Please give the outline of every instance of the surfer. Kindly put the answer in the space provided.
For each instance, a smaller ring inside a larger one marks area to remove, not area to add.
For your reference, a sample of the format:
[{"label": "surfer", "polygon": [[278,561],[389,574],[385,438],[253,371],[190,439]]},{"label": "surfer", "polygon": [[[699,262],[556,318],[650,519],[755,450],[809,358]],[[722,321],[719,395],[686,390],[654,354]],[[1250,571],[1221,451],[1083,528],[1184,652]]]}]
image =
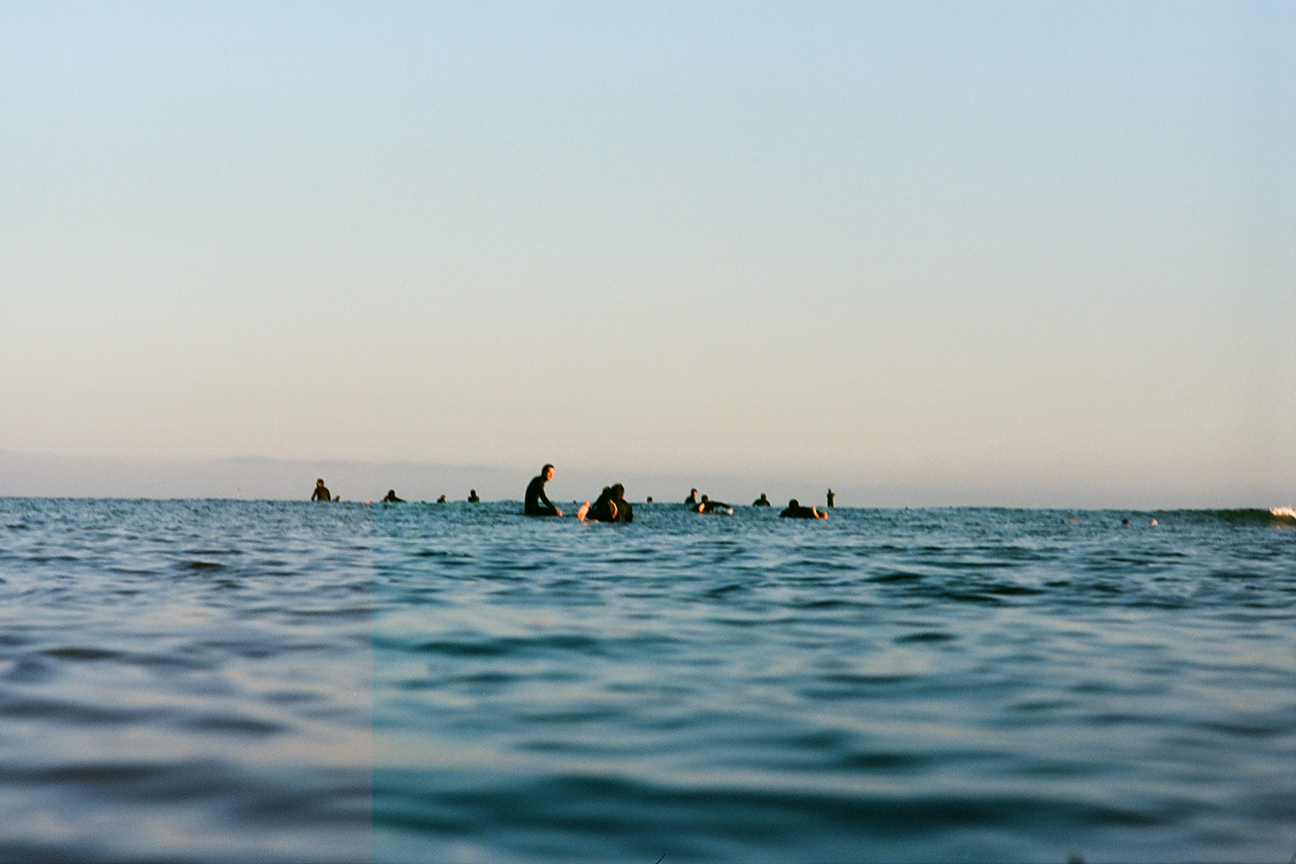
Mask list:
[{"label": "surfer", "polygon": [[545,493],[544,487],[546,482],[554,477],[555,470],[553,464],[545,464],[539,474],[531,480],[525,492],[524,514],[534,516],[563,516],[562,511],[550,502]]},{"label": "surfer", "polygon": [[803,518],[828,519],[828,514],[819,512],[816,507],[802,507],[796,499],[791,499],[787,508],[779,514],[781,518]]},{"label": "surfer", "polygon": [[690,492],[689,496],[682,502],[687,505],[694,505],[698,504],[697,489],[693,488]]},{"label": "surfer", "polygon": [[380,500],[384,503],[403,503],[404,499],[397,497],[393,489],[389,489],[389,490],[385,497]]},{"label": "surfer", "polygon": [[324,479],[317,479],[316,486],[310,499],[312,502],[319,501],[328,502],[332,500],[329,489],[324,484]]},{"label": "surfer", "polygon": [[577,511],[577,517],[582,521],[619,522],[633,522],[633,514],[631,505],[624,497],[624,485],[617,483],[610,487],[605,487],[600,495],[592,506],[587,500]]},{"label": "surfer", "polygon": [[479,503],[480,499],[477,494],[475,489],[470,489],[470,493],[467,499],[469,503]]},{"label": "surfer", "polygon": [[710,500],[708,496],[704,494],[701,499],[692,509],[701,514],[721,513],[732,514],[733,508],[729,505],[723,502],[715,501]]},{"label": "surfer", "polygon": [[753,502],[753,507],[770,507],[771,503],[768,499],[766,493],[761,493],[759,498]]},{"label": "surfer", "polygon": [[831,488],[827,490],[826,500],[828,508],[834,508],[835,494]]},{"label": "surfer", "polygon": [[447,498],[445,494],[441,494],[435,503],[447,503]]}]

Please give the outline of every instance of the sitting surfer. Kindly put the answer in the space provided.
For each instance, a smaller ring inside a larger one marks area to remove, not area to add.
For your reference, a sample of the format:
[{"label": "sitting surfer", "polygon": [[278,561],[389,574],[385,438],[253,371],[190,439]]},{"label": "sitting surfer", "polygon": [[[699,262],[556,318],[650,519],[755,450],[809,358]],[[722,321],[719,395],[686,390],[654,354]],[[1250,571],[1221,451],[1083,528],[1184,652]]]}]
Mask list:
[{"label": "sitting surfer", "polygon": [[694,505],[698,504],[697,489],[693,488],[690,492],[689,496],[682,502],[687,505]]},{"label": "sitting surfer", "polygon": [[389,490],[385,497],[380,500],[384,503],[403,503],[404,499],[397,497],[393,489],[389,489]]},{"label": "sitting surfer", "polygon": [[712,501],[708,496],[704,494],[699,502],[691,508],[700,514],[710,514],[714,513],[729,514],[733,514],[733,507],[721,501]]},{"label": "sitting surfer", "polygon": [[534,516],[563,516],[562,511],[550,502],[545,493],[544,484],[554,477],[555,470],[553,464],[545,464],[539,474],[531,480],[525,492],[524,514]]},{"label": "sitting surfer", "polygon": [[447,503],[447,498],[445,494],[441,494],[435,503]]},{"label": "sitting surfer", "polygon": [[610,487],[606,487],[592,506],[587,500],[577,511],[577,518],[582,521],[617,522],[633,522],[633,514],[631,505],[624,497],[624,485],[617,483]]},{"label": "sitting surfer", "polygon": [[768,499],[766,493],[761,493],[759,498],[753,502],[753,507],[770,507],[771,503]]},{"label": "sitting surfer", "polygon": [[799,518],[828,519],[827,513],[818,511],[814,506],[806,507],[799,505],[798,499],[791,499],[787,508],[779,514],[781,518]]},{"label": "sitting surfer", "polygon": [[475,489],[470,489],[470,493],[467,499],[469,503],[479,503],[480,499]]},{"label": "sitting surfer", "polygon": [[319,501],[328,502],[332,500],[329,489],[324,484],[324,479],[317,479],[316,486],[310,499],[312,502]]}]

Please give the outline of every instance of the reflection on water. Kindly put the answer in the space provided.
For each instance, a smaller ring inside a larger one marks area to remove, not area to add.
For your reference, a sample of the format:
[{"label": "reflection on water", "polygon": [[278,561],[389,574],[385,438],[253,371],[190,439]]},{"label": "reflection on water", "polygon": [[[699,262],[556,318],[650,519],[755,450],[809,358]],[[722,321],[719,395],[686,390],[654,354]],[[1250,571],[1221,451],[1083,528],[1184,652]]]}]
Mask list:
[{"label": "reflection on water", "polygon": [[1042,860],[1286,860],[1296,848],[1296,553],[1296,522],[1268,511],[1132,513],[984,510],[834,511],[829,522],[791,522],[752,507],[703,518],[675,505],[638,506],[631,526],[518,517],[519,504],[370,506],[251,502],[6,500],[0,511],[0,860],[513,861],[691,861]]},{"label": "reflection on water", "polygon": [[828,523],[779,521],[776,513],[741,507],[733,517],[699,517],[671,504],[637,508],[633,526],[601,526],[518,518],[512,506],[448,509],[385,511],[375,517],[375,847],[382,860],[866,861],[1281,858],[1296,847],[1296,640],[1290,618],[1296,594],[1295,538],[1266,512],[1168,513],[1122,521],[1132,514],[985,510],[835,511]]},{"label": "reflection on water", "polygon": [[177,860],[364,861],[371,856],[372,553],[369,514],[362,508],[310,508],[270,503],[28,500],[0,499],[0,823],[0,860]]}]

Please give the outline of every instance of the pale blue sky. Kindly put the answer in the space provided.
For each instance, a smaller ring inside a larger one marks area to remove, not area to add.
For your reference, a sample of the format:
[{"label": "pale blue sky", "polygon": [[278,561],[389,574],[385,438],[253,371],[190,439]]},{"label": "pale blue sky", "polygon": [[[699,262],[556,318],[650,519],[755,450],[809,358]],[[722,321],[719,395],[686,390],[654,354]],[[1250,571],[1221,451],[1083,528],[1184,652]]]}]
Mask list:
[{"label": "pale blue sky", "polygon": [[0,451],[131,458],[235,456],[479,464],[532,472],[544,460],[579,471],[748,476],[835,486],[867,505],[871,489],[925,490],[911,503],[1290,505],[1296,495],[1296,12],[1293,4],[963,4],[74,4],[0,6]]}]

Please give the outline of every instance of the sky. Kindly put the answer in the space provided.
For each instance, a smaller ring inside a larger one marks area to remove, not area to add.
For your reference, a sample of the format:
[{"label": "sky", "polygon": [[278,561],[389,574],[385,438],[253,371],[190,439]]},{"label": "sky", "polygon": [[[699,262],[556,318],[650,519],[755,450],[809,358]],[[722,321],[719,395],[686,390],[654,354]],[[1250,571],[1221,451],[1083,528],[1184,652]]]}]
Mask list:
[{"label": "sky", "polygon": [[174,494],[166,465],[253,457],[307,466],[320,463],[478,466],[525,480],[547,461],[568,477],[725,477],[735,498],[747,481],[817,491],[831,484],[850,505],[1267,506],[1296,504],[1296,10],[1292,3],[229,3],[0,5],[0,474],[25,472],[21,494],[77,494],[76,482],[43,491],[32,465],[132,464],[138,493]]}]

